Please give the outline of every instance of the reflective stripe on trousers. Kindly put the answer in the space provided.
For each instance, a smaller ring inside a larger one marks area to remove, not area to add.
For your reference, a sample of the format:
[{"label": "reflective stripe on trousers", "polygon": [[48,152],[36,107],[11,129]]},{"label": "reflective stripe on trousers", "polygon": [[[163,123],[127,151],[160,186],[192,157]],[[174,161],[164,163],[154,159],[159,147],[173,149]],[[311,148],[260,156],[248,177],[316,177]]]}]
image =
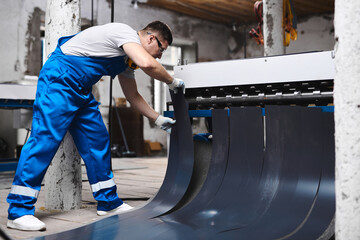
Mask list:
[{"label": "reflective stripe on trousers", "polygon": [[10,194],[22,195],[25,196],[37,198],[39,193],[39,191],[28,187],[25,187],[16,185],[12,185],[12,187],[10,191]]}]

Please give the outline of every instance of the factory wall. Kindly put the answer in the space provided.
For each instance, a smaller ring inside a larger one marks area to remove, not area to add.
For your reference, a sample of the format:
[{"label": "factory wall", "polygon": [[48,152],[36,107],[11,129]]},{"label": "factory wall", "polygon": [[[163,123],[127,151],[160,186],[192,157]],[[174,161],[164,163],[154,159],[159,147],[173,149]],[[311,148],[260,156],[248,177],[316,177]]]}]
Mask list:
[{"label": "factory wall", "polygon": [[[28,66],[32,65],[33,69],[39,68],[42,66],[33,66],[35,62],[30,60],[29,52],[33,51],[37,46],[32,43],[34,39],[30,36],[32,29],[30,22],[34,21],[39,22],[38,15],[40,9],[45,9],[45,1],[33,0],[15,0],[13,1],[2,1],[0,11],[0,27],[1,37],[0,51],[1,55],[0,62],[0,83],[18,81],[24,79],[25,74],[31,74],[28,70]],[[1,157],[13,157],[17,143],[17,132],[15,128],[13,128],[13,110],[8,110],[0,109],[0,138],[4,139],[7,144],[7,151]],[[22,136],[18,141],[22,144],[26,134],[24,129]]]},{"label": "factory wall", "polygon": [[327,15],[322,15],[303,18],[299,20],[298,27],[298,39],[295,41],[291,41],[290,46],[286,48],[286,53],[290,54],[300,52],[325,51],[334,50],[335,41],[334,32],[334,14],[325,14]]},{"label": "factory wall", "polygon": [[45,10],[46,1],[42,0],[15,0],[13,1],[2,1],[0,11],[0,26],[1,38],[0,51],[3,57],[0,59],[1,73],[0,82],[15,81],[23,79],[24,74],[26,73],[29,62],[27,61],[28,57],[28,50],[34,47],[30,44],[31,40],[29,38],[29,31],[31,31],[31,24],[29,25],[34,13],[38,11],[37,8]]},{"label": "factory wall", "polygon": [[[297,41],[291,41],[289,46],[285,50],[287,54],[316,51],[326,51],[333,50],[335,42],[334,35],[334,18],[333,14],[322,14],[324,15],[309,16],[298,19],[297,27],[298,37]],[[238,27],[237,27],[235,31],[231,31],[228,39],[229,57],[233,59],[246,58],[260,57],[264,55],[264,50],[263,45],[258,45],[255,40],[249,37],[248,33],[251,29],[256,27],[257,23],[247,25]]]},{"label": "factory wall", "polygon": [[[140,4],[136,9],[130,0],[115,0],[115,21],[128,24],[135,29],[140,29],[153,20],[160,20],[165,22],[172,28],[175,40],[197,43],[197,55],[199,61],[214,61],[263,56],[263,47],[256,44],[255,40],[248,38],[248,32],[256,23],[240,27],[233,31],[232,27],[186,16],[169,11]],[[0,11],[0,25],[1,37],[0,51],[3,57],[0,59],[1,73],[0,83],[23,80],[25,75],[35,75],[40,67],[40,57],[34,57],[34,52],[39,51],[39,41],[35,41],[39,35],[40,22],[44,20],[42,16],[46,9],[46,0],[15,0],[11,1],[3,1]],[[333,15],[325,15],[300,19],[298,28],[299,39],[287,48],[287,53],[320,50],[333,50]],[[19,140],[13,130],[9,134],[9,121],[12,117],[12,110],[0,110],[1,117],[0,126],[0,137],[6,140],[9,145],[8,155],[12,155],[16,144],[24,142],[25,130],[19,135]],[[94,88],[95,95],[101,103],[100,108],[104,118],[104,123],[108,122],[107,117],[109,101],[109,77],[104,77]],[[110,0],[94,0],[94,25],[100,25],[110,22],[111,11],[110,6]],[[151,106],[153,103],[153,81],[138,69],[136,74],[139,91]],[[144,139],[160,142],[166,147],[166,134],[162,131],[156,129],[148,120],[144,118]],[[89,25],[91,18],[91,0],[81,0],[81,13],[83,25]],[[115,79],[113,92],[115,97],[123,97],[123,92]],[[195,126],[195,132],[201,132],[206,131],[200,121],[194,121],[199,123]]]}]

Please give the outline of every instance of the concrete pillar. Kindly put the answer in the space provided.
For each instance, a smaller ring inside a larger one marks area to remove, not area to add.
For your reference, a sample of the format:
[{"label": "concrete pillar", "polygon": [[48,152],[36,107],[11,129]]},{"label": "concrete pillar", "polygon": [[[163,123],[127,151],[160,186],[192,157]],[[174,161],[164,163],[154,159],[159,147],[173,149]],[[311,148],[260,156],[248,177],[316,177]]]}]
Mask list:
[{"label": "concrete pillar", "polygon": [[336,73],[334,87],[335,121],[336,164],[336,180],[335,184],[336,188],[336,216],[335,231],[337,240],[341,240],[360,239],[360,40],[360,0],[335,0],[335,55]]},{"label": "concrete pillar", "polygon": [[[70,133],[67,133],[56,154],[45,176],[45,207],[48,209],[59,209],[63,210],[78,209],[81,207],[81,191],[82,187],[81,168],[81,159],[78,153]],[[45,20],[45,50],[47,55],[54,51],[57,45],[57,41],[59,37],[74,34],[80,31],[81,26],[80,23],[80,0],[47,0],[47,6]]]},{"label": "concrete pillar", "polygon": [[283,0],[263,0],[263,25],[264,47],[264,56],[282,55],[285,54],[285,47],[283,43],[283,37],[284,39],[283,32],[282,24],[283,8]]}]

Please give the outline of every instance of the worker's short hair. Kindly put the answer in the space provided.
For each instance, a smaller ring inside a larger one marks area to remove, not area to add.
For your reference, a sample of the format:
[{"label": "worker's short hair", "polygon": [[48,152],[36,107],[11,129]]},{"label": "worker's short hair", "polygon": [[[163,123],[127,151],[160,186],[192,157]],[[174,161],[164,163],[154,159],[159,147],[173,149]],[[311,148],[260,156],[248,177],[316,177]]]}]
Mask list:
[{"label": "worker's short hair", "polygon": [[173,40],[172,33],[170,27],[166,24],[160,21],[155,21],[150,23],[142,30],[150,32],[157,32],[162,38],[168,42],[168,45],[171,45]]}]

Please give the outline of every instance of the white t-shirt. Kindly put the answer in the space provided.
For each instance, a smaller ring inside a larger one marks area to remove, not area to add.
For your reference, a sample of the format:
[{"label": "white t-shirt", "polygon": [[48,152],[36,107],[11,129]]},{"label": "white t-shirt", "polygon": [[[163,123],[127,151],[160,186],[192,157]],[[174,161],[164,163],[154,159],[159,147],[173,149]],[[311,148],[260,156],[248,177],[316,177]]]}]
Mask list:
[{"label": "white t-shirt", "polygon": [[[129,26],[125,24],[121,23],[109,23],[104,25],[96,26],[86,29],[73,37],[65,43],[60,47],[62,51],[65,55],[81,56],[94,57],[103,57],[108,58],[121,56],[125,56],[126,54],[121,47],[123,44],[131,42],[141,44],[140,39],[136,31]],[[128,68],[121,74],[130,78],[134,78],[134,70]]]},{"label": "white t-shirt", "polygon": [[122,56],[126,55],[124,51],[120,48],[123,44],[127,43],[132,42],[140,44],[140,39],[136,31],[129,26],[125,24],[119,23],[109,23],[104,25],[91,27],[79,33],[73,37],[61,46],[62,52],[66,55],[82,56],[99,57],[103,57],[108,58],[113,57]]}]

